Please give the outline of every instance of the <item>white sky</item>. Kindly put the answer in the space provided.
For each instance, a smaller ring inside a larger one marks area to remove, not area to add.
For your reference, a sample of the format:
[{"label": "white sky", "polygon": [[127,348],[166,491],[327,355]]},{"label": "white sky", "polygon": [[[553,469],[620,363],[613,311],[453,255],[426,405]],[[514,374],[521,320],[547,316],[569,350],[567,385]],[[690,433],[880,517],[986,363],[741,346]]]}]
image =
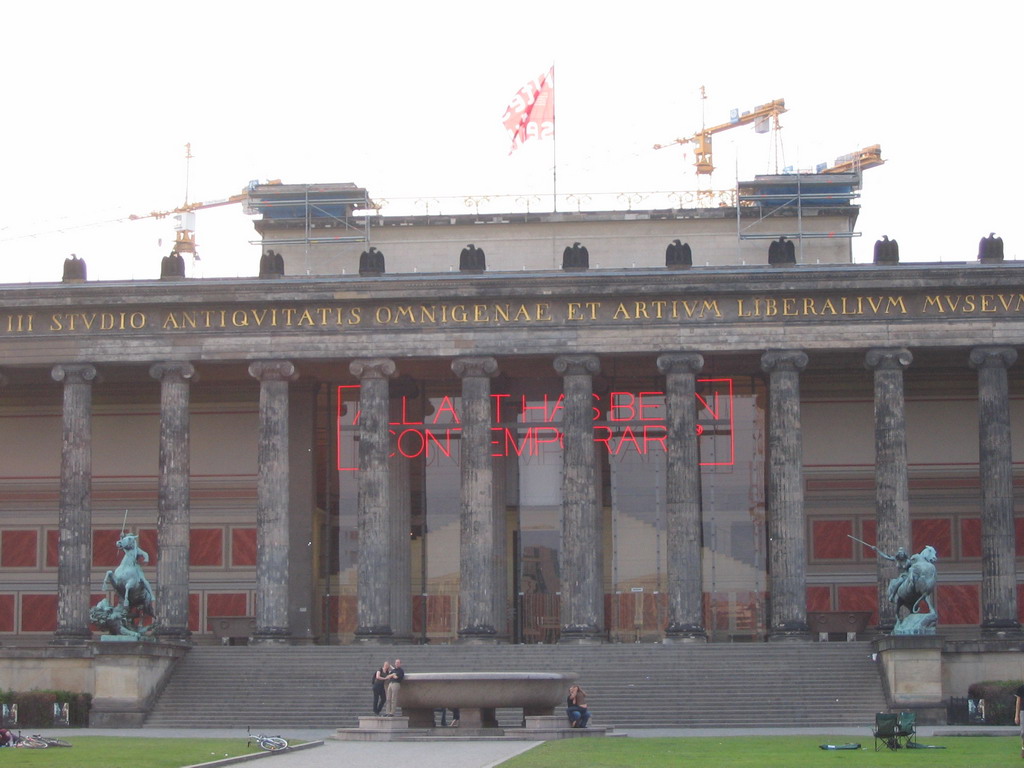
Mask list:
[{"label": "white sky", "polygon": [[[218,200],[241,191],[251,179],[304,183],[355,182],[377,199],[483,195],[538,196],[550,206],[552,143],[531,141],[511,156],[501,117],[517,88],[556,63],[558,193],[599,193],[689,190],[699,187],[690,147],[651,148],[700,130],[702,105],[709,125],[727,121],[729,112],[784,97],[789,111],[781,117],[785,164],[807,169],[870,144],[881,143],[885,165],[865,172],[854,259],[870,262],[872,244],[885,233],[899,241],[902,261],[974,261],[979,239],[993,230],[1004,239],[1008,260],[1022,250],[1024,223],[1010,209],[1023,164],[1016,143],[1021,128],[1019,26],[1011,22],[1012,4],[982,0],[965,5],[912,2],[734,2],[712,4],[643,0],[600,7],[592,2],[305,2],[54,2],[40,1],[6,6],[0,36],[4,99],[2,183],[0,190],[0,282],[60,280],[64,258],[74,251],[88,262],[90,279],[154,278],[175,234],[169,218],[81,227],[180,205],[185,199],[184,143],[192,145],[190,201]],[[254,275],[260,255],[251,221],[237,205],[197,212],[197,235],[202,261],[189,274],[211,276]],[[743,126],[715,136],[715,188],[732,188],[739,177],[768,172],[769,138]]]}]

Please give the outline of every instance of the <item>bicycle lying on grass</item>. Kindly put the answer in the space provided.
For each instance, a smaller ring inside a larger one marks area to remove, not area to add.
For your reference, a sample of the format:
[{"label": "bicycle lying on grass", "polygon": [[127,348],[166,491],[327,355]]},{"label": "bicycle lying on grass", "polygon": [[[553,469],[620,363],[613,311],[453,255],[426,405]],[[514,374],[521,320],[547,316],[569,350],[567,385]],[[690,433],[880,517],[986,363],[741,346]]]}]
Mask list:
[{"label": "bicycle lying on grass", "polygon": [[51,747],[71,747],[70,743],[61,739],[46,737],[36,734],[25,736],[19,732],[17,735],[11,734],[13,742],[9,746],[18,748],[41,749]]},{"label": "bicycle lying on grass", "polygon": [[248,740],[250,746],[254,740],[262,749],[269,751],[275,751],[284,749],[288,747],[287,740],[279,736],[271,736],[260,734],[252,734],[250,728],[247,728]]}]

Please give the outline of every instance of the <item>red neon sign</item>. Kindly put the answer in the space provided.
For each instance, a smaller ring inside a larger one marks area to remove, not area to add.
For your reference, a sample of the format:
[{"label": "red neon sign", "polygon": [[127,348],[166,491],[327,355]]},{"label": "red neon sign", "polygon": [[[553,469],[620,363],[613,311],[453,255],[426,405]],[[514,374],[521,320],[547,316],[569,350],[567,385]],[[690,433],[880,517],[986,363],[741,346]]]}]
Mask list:
[{"label": "red neon sign", "polygon": [[[605,397],[594,394],[593,421],[594,441],[614,457],[626,451],[642,454],[666,450],[667,431],[664,393],[659,391],[630,392],[616,390]],[[492,394],[491,455],[495,457],[536,456],[554,449],[562,450],[563,436],[560,426],[565,396],[550,397],[546,394],[537,399],[528,400],[523,396],[517,400],[507,393]],[[416,416],[408,398],[401,397],[397,419],[390,422],[394,456],[413,458],[432,455],[453,458],[462,423],[456,397],[443,396],[435,404],[433,412],[426,418]],[[697,435],[709,438],[728,438],[727,458],[723,461],[701,461],[702,466],[732,465],[735,461],[733,395],[732,379],[700,379],[704,394],[696,395],[698,403]],[[337,437],[338,441],[337,469],[343,471],[358,471],[354,440],[344,438],[346,433],[352,435],[359,423],[357,402],[359,385],[338,385]],[[355,406],[349,416],[342,413],[347,393],[349,405]]]}]

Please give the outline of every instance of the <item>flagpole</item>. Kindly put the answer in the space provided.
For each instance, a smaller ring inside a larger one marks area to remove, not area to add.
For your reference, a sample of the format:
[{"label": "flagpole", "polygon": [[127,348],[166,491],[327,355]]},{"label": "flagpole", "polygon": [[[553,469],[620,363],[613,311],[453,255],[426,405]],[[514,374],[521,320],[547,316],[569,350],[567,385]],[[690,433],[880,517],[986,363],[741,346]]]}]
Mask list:
[{"label": "flagpole", "polygon": [[[553,212],[557,213],[557,141],[558,135],[557,122],[555,118],[556,112],[556,100],[554,90],[552,90],[552,124],[554,128],[552,146],[552,173],[553,195]],[[553,77],[555,68],[554,61],[551,70]]]}]

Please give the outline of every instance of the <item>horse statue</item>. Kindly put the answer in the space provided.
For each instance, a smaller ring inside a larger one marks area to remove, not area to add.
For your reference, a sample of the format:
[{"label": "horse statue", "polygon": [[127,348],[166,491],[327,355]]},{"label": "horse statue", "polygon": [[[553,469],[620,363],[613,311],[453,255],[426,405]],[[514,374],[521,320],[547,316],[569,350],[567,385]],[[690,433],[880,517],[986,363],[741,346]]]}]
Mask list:
[{"label": "horse statue", "polygon": [[[889,593],[891,602],[896,606],[897,621],[892,634],[934,634],[937,621],[937,613],[933,600],[936,581],[936,567],[937,553],[933,546],[925,546],[921,552],[910,556],[906,569],[891,583]],[[917,609],[923,604],[928,610],[923,612]],[[906,608],[909,612],[901,616],[901,608]]]},{"label": "horse statue", "polygon": [[155,598],[153,591],[138,562],[138,557],[142,557],[145,563],[149,563],[149,554],[138,546],[138,534],[122,534],[116,545],[123,553],[122,561],[114,571],[107,570],[104,580],[104,588],[110,588],[120,596],[126,614],[134,612],[138,614],[152,616],[152,606]]}]

